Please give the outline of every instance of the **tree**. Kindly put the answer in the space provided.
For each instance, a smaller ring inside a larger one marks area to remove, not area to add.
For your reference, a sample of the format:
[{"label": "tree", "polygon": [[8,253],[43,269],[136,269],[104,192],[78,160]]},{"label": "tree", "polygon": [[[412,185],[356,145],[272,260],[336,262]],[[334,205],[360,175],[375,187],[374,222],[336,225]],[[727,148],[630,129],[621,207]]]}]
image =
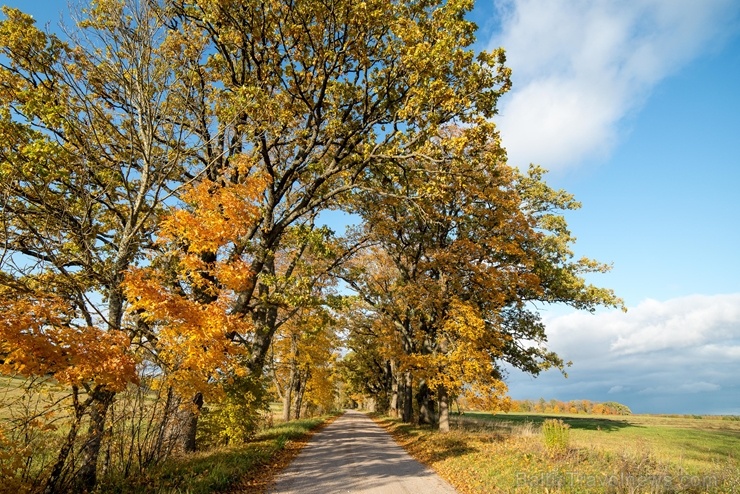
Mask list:
[{"label": "tree", "polygon": [[[394,372],[394,365],[397,361],[396,354],[400,352],[396,336],[392,328],[392,324],[381,311],[375,310],[373,306],[366,301],[356,299],[344,309],[341,324],[347,334],[342,344],[348,351],[339,363],[339,370],[347,391],[357,403],[362,402],[364,397],[371,396],[374,410],[380,412],[389,412],[397,417],[399,409],[403,409],[403,403],[399,403],[398,372]],[[371,251],[360,258],[358,264],[370,263],[380,266],[384,258],[380,252]],[[389,272],[381,269],[373,272],[378,274]],[[386,265],[391,271],[393,267]]]},{"label": "tree", "polygon": [[303,309],[281,327],[271,350],[272,360],[270,365],[276,389],[283,402],[283,417],[284,421],[301,418],[303,403],[307,409],[329,411],[333,409],[335,400],[334,377],[334,361],[339,341],[335,331],[335,323],[328,310],[321,307]]},{"label": "tree", "polygon": [[[125,305],[120,283],[127,268],[142,258],[142,247],[149,243],[156,225],[156,215],[171,187],[182,181],[190,163],[181,150],[189,139],[187,130],[177,122],[188,118],[187,101],[191,86],[170,64],[172,48],[167,45],[162,26],[143,3],[101,0],[87,10],[77,32],[66,42],[35,27],[32,18],[14,9],[3,8],[6,19],[0,22],[0,102],[0,201],[3,286],[6,294],[3,316],[22,310],[26,295],[31,292],[38,308],[51,303],[64,321],[36,320],[35,340],[47,342],[29,349],[26,357],[42,361],[49,355],[35,353],[60,347],[55,334],[75,334],[76,346],[87,347],[91,366],[99,356],[89,348],[96,341],[116,341],[117,348],[127,349],[124,341],[137,335],[120,335]],[[105,427],[106,413],[118,386],[89,374],[79,383],[88,397],[74,413],[75,417],[90,416],[87,436],[81,447],[82,466],[76,476],[81,489],[91,489],[96,480],[97,460]],[[63,477],[71,480],[69,450],[63,449],[46,490],[62,489]],[[8,333],[3,334],[3,346],[16,343]],[[17,355],[10,355],[10,365],[18,366]],[[120,376],[133,377],[123,368]],[[72,443],[77,429],[69,431]]]},{"label": "tree", "polygon": [[245,258],[253,277],[239,292],[229,311],[251,319],[255,328],[249,339],[233,337],[249,350],[248,369],[256,375],[262,372],[268,349],[278,327],[281,298],[274,280],[279,276],[275,256],[293,225],[311,225],[311,217],[324,208],[342,206],[347,194],[356,189],[379,162],[390,159],[401,160],[441,124],[475,113],[490,117],[499,85],[506,84],[501,53],[474,55],[470,49],[474,25],[462,18],[472,2],[320,2],[315,0],[230,2],[166,0],[159,12],[171,29],[171,42],[181,47],[175,62],[188,70],[201,89],[192,109],[196,114],[189,129],[196,137],[188,144],[194,158],[203,164],[211,181],[234,166],[234,159],[246,160],[251,166],[245,173],[263,173],[268,184],[260,203],[261,215],[254,228],[243,234],[228,255]]},{"label": "tree", "polygon": [[[377,284],[379,273],[360,270],[345,277],[355,289],[391,320],[403,348],[400,368],[412,371],[416,377],[422,422],[440,419],[440,429],[448,429],[446,413],[450,394],[468,393],[469,399],[490,400],[490,406],[499,406],[504,390],[499,363],[505,361],[535,375],[547,367],[563,368],[563,360],[545,348],[546,333],[532,302],[565,303],[584,309],[621,303],[612,292],[585,284],[582,274],[607,269],[604,265],[585,259],[572,262],[569,246],[572,240],[563,220],[555,211],[577,207],[570,194],[550,189],[542,180],[542,172],[534,167],[527,176],[507,166],[493,124],[481,121],[463,128],[441,128],[436,138],[428,140],[418,154],[424,158],[388,168],[387,177],[380,178],[376,188],[360,200],[357,207],[372,235],[395,265],[389,279]],[[430,392],[435,393],[441,414],[434,418]]]}]

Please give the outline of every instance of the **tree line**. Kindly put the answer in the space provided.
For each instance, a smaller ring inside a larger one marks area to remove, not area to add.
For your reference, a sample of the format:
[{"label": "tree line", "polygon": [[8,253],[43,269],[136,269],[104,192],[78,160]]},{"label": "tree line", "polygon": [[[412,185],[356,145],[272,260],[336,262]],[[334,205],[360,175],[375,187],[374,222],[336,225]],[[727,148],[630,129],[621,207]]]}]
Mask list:
[{"label": "tree line", "polygon": [[582,414],[609,415],[630,415],[632,412],[628,406],[614,401],[604,402],[593,402],[589,400],[578,400],[562,401],[553,399],[547,400],[541,398],[538,400],[511,400],[511,411],[520,412],[549,413]]},{"label": "tree line", "polygon": [[[0,474],[40,491],[92,490],[104,475],[139,472],[176,450],[193,451],[206,428],[221,442],[247,441],[260,421],[272,393],[282,398],[285,419],[334,406],[339,388],[345,397],[372,395],[380,407],[405,419],[433,423],[446,431],[451,400],[462,396],[493,409],[506,401],[501,365],[505,362],[533,374],[567,364],[549,349],[537,304],[564,303],[583,310],[622,305],[612,292],[586,283],[584,274],[608,270],[605,264],[572,257],[572,237],[561,213],[580,206],[569,193],[549,188],[539,167],[523,171],[509,165],[495,125],[496,103],[512,84],[503,49],[475,53],[475,25],[466,19],[472,0],[331,1],[97,0],[78,13],[75,24],[53,33],[39,28],[28,14],[5,7],[0,25],[0,314],[0,356],[3,374],[26,378],[0,426]],[[333,232],[321,219],[328,212],[346,213],[357,224],[345,232]],[[52,443],[54,454],[33,455],[34,446]]]}]

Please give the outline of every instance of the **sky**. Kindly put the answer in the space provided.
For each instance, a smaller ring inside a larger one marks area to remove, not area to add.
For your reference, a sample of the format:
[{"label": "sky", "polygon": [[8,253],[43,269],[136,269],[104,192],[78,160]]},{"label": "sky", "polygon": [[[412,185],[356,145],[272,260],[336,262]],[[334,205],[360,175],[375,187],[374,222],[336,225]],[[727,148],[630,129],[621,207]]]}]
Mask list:
[{"label": "sky", "polygon": [[[541,307],[551,348],[573,363],[566,378],[552,370],[534,378],[512,369],[507,379],[513,399],[584,399],[621,402],[637,413],[740,414],[740,183],[740,1],[725,0],[478,0],[470,18],[479,25],[477,50],[505,47],[514,87],[501,101],[496,120],[511,163],[522,168],[533,162],[549,170],[548,183],[573,193],[583,206],[565,216],[576,238],[574,254],[613,264],[611,273],[588,277],[592,283],[613,289],[624,301],[627,311],[601,309],[594,314],[576,312],[564,307]],[[55,22],[67,7],[67,0],[0,0],[34,15],[40,23]]]},{"label": "sky", "polygon": [[549,371],[534,378],[512,369],[508,381],[512,398],[585,399],[625,403],[636,413],[689,413],[740,414],[740,236],[740,1],[726,0],[487,0],[478,2],[472,18],[478,23],[481,48],[505,47],[512,72],[513,89],[501,102],[497,122],[511,163],[523,168],[533,161],[549,170],[548,183],[575,194],[583,208],[565,215],[576,238],[575,253],[613,264],[611,273],[589,277],[590,282],[616,290],[629,310],[601,310],[592,315],[561,308],[543,308],[551,348],[572,363],[566,380],[558,371]]}]

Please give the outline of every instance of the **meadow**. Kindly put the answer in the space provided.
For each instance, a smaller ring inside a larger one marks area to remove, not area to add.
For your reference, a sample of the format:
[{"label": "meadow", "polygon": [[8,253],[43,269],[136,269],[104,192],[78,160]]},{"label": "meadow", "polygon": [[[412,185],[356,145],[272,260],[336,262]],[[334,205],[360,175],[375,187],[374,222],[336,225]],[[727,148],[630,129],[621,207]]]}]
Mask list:
[{"label": "meadow", "polygon": [[[430,466],[463,493],[602,493],[725,493],[740,492],[740,419],[736,417],[636,415],[622,416],[598,416],[512,413],[508,414],[492,414],[469,412],[453,417],[453,430],[448,434],[440,434],[426,427],[410,426],[388,418],[378,419],[411,454]],[[546,421],[562,424],[565,436],[558,448],[547,447],[543,427]]]}]

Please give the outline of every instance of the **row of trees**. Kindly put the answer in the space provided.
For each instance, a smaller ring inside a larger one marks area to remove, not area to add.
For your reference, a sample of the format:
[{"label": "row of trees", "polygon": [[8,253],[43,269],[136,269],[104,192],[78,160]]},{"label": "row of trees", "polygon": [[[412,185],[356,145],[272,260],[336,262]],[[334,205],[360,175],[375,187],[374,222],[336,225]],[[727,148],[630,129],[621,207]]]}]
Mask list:
[{"label": "row of trees", "polygon": [[628,415],[632,413],[628,406],[615,402],[593,402],[589,400],[573,400],[565,402],[552,399],[548,401],[541,397],[539,400],[511,400],[511,410],[519,412],[554,413],[586,414],[607,415]]},{"label": "row of trees", "polygon": [[[537,167],[524,174],[509,166],[492,120],[498,99],[511,85],[503,51],[473,53],[475,25],[465,19],[471,0],[337,1],[96,0],[62,36],[40,30],[26,13],[6,8],[0,26],[0,245],[0,355],[3,373],[51,380],[63,396],[1,434],[0,442],[12,445],[32,423],[59,438],[59,454],[39,466],[42,490],[93,489],[115,442],[115,424],[123,423],[137,440],[146,428],[147,448],[118,444],[128,473],[136,454],[141,468],[164,457],[175,440],[192,451],[206,407],[213,412],[225,442],[247,438],[265,405],[268,380],[284,402],[285,419],[304,409],[330,407],[340,375],[351,394],[371,394],[392,412],[412,421],[415,400],[420,419],[446,427],[450,399],[465,394],[491,407],[506,396],[499,365],[505,361],[533,374],[564,363],[544,346],[546,335],[534,303],[565,303],[581,309],[620,304],[611,292],[585,283],[582,275],[607,268],[588,259],[572,259],[571,238],[560,211],[578,207],[570,195],[547,187]],[[321,223],[322,212],[343,211],[357,218],[358,226],[341,237]],[[16,474],[19,463],[8,461],[7,473]],[[350,349],[338,365],[340,347]]]}]

